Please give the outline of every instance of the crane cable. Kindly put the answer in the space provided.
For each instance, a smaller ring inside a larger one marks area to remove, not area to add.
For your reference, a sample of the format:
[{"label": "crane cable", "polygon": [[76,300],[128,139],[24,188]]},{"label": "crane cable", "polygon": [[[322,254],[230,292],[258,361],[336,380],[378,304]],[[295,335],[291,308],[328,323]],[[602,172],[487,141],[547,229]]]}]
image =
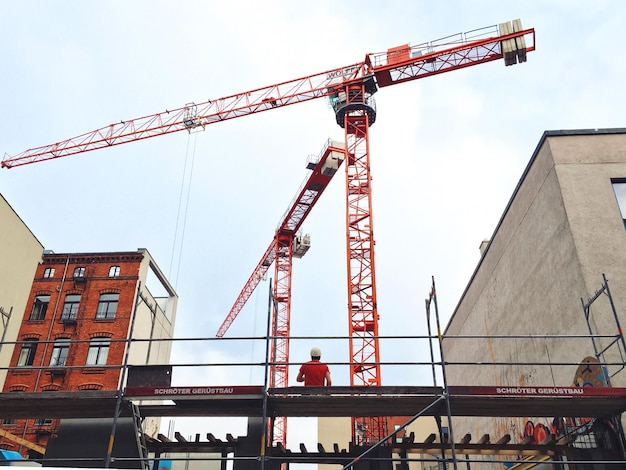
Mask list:
[{"label": "crane cable", "polygon": [[[191,141],[191,132],[188,136],[181,182],[174,236],[171,255],[168,278],[172,279],[172,271],[177,250],[176,250],[179,228],[182,216],[182,223],[176,268],[176,274],[173,283],[174,288],[176,289],[180,270],[188,211],[191,191],[193,171],[196,153],[197,134],[194,137],[189,173],[187,177],[187,169],[189,158],[189,153]],[[185,186],[187,189],[184,211],[181,216]]]}]

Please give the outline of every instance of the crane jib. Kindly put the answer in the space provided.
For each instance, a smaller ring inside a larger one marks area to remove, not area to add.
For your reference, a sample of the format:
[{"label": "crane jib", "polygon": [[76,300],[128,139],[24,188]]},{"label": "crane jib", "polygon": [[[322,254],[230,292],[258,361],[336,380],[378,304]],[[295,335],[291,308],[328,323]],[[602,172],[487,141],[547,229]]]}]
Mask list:
[{"label": "crane jib", "polygon": [[[414,46],[402,45],[377,54],[368,54],[364,61],[328,71],[198,104],[189,104],[184,107],[131,120],[124,120],[78,136],[48,145],[31,148],[13,156],[6,155],[0,163],[3,168],[10,168],[95,150],[185,130],[190,132],[203,129],[207,125],[311,100],[332,96],[348,86],[360,83],[370,84],[368,93],[373,94],[378,87],[384,87],[459,69],[502,58],[506,65],[525,61],[526,52],[535,50],[534,28],[522,30],[519,21],[515,21],[456,35]],[[367,77],[375,77],[375,82]]]}]

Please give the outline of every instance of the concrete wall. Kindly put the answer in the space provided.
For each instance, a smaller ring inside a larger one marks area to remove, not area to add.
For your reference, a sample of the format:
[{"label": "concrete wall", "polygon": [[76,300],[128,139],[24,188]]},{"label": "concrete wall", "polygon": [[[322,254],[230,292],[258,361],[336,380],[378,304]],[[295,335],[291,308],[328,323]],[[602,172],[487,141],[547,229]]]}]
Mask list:
[{"label": "concrete wall", "polygon": [[[626,178],[626,129],[598,131],[548,132],[543,136],[503,215],[490,243],[465,291],[445,332],[444,351],[446,361],[509,363],[501,366],[479,365],[450,366],[446,369],[449,385],[544,385],[571,386],[576,379],[576,363],[595,353],[590,338],[563,339],[562,335],[585,335],[589,333],[581,301],[590,297],[601,287],[604,273],[608,278],[620,323],[626,322],[626,233],[612,185],[612,178]],[[469,431],[475,437],[489,432],[496,437],[511,432],[513,439],[519,438],[524,421],[501,418],[462,420],[454,418],[454,432],[457,437]],[[602,296],[592,309],[591,324],[595,334],[617,334],[617,328],[606,296]],[[554,338],[454,339],[454,335],[554,335]],[[614,386],[626,386],[626,373],[618,372],[611,380]],[[613,347],[604,358],[608,362],[617,359],[617,348]]]},{"label": "concrete wall", "polygon": [[[41,244],[4,198],[0,194],[0,306],[7,315],[0,315],[0,339],[4,338],[4,343],[16,341],[18,333],[28,298],[33,277],[38,263],[41,259],[43,248]],[[0,391],[4,383],[7,371],[3,368],[8,368],[15,344],[0,344]]]},{"label": "concrete wall", "polygon": [[[138,278],[141,285],[141,295],[147,302],[141,301],[138,303],[133,338],[168,339],[173,339],[177,304],[178,297],[174,290],[160,270],[146,249],[138,249],[144,256],[140,266]],[[172,341],[156,341],[154,342],[139,342],[132,345],[129,355],[129,363],[134,365],[157,364],[165,364],[169,363],[172,347]]]},{"label": "concrete wall", "polygon": [[[140,266],[139,273],[140,290],[142,298],[137,305],[137,311],[133,333],[133,339],[171,340],[174,336],[174,329],[178,296],[174,290],[160,270],[146,249],[138,249],[144,255]],[[152,341],[150,342],[133,342],[130,348],[128,360],[130,365],[142,365],[169,364],[172,350],[172,341]],[[143,424],[145,433],[152,437],[156,437],[160,427],[160,418],[146,418]]]}]

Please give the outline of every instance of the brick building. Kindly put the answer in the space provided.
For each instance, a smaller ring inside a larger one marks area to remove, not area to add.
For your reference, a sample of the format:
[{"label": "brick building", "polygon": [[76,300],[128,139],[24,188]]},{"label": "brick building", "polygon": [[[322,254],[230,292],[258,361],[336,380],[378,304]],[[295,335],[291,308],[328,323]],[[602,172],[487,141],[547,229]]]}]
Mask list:
[{"label": "brick building", "polygon": [[[133,366],[168,363],[171,351],[171,341],[128,341],[129,336],[135,339],[172,339],[177,301],[177,295],[154,262],[147,250],[141,249],[133,252],[59,254],[45,252],[37,268],[2,392],[72,391],[89,390],[116,390],[120,388],[124,363]],[[58,430],[58,420],[41,418],[33,420],[3,420],[0,429],[43,447]],[[0,447],[27,454],[29,446],[19,445],[20,440],[1,437]],[[158,421],[145,423],[147,434],[158,432]]]}]

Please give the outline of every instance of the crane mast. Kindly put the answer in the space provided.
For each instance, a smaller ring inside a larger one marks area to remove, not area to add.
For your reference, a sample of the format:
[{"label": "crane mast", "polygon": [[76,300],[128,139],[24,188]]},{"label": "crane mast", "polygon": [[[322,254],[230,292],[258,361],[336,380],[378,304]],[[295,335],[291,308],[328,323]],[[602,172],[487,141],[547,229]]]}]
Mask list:
[{"label": "crane mast", "polygon": [[[365,83],[347,86],[333,102],[337,121],[344,129],[347,148],[346,177],[346,228],[348,303],[348,318],[350,361],[350,386],[381,386],[378,334],[378,318],[374,255],[374,230],[372,212],[370,161],[368,130],[370,125],[375,121],[376,113],[371,93],[373,89]],[[354,443],[360,445],[373,445],[387,435],[386,422],[385,417],[354,417],[352,421],[352,438]]]},{"label": "crane mast", "polygon": [[[185,130],[191,132],[204,129],[209,125],[320,98],[328,98],[334,109],[337,123],[344,128],[346,151],[346,228],[348,303],[349,316],[351,385],[380,385],[377,307],[369,145],[368,128],[377,120],[373,95],[382,88],[502,59],[507,66],[526,61],[527,53],[535,50],[535,29],[523,29],[520,19],[415,45],[401,45],[379,53],[366,54],[363,61],[315,74],[196,104],[191,102],[182,107],[130,120],[123,120],[78,136],[48,145],[28,149],[12,157],[6,156],[1,163],[2,167],[9,168],[90,151]],[[287,237],[277,234],[256,270],[256,275],[264,273],[272,262],[281,258],[276,264],[277,286],[276,297],[284,300],[289,310],[290,278],[290,264],[293,253]],[[383,419],[368,422],[355,418],[353,422],[353,439],[369,444],[385,434]],[[232,321],[258,283],[256,279],[250,278],[228,318]],[[289,317],[274,320],[275,337],[288,331]],[[288,334],[283,343],[276,343],[274,351],[281,351],[288,346]]]}]

